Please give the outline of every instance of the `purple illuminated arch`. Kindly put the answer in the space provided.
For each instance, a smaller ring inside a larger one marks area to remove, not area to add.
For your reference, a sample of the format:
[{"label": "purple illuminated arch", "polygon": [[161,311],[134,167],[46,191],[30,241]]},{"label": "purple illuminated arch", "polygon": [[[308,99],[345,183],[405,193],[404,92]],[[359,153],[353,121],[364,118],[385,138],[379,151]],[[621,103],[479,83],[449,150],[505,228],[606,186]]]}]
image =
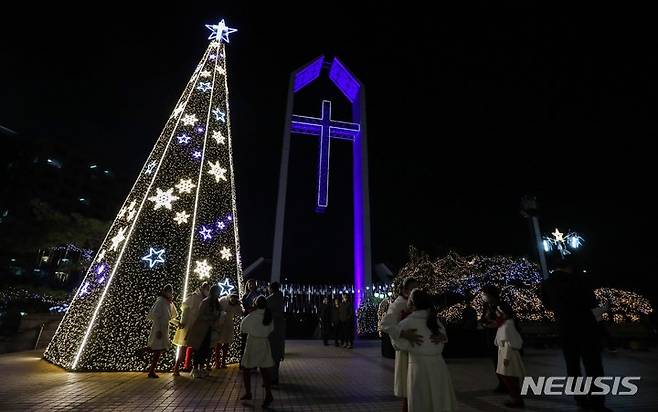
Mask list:
[{"label": "purple illuminated arch", "polygon": [[[363,85],[336,56],[329,63],[324,56],[320,56],[294,72],[290,80],[283,143],[272,266],[272,281],[279,281],[281,274],[281,264],[287,183],[288,164],[290,148],[290,133],[296,133],[319,136],[318,189],[317,209],[322,212],[328,205],[328,183],[330,144],[333,139],[347,140],[352,142],[353,150],[353,201],[354,239],[354,262],[355,310],[360,305],[362,296],[371,279],[371,258],[370,233],[369,195],[365,117],[365,93]],[[292,111],[295,94],[316,80],[322,73],[323,69],[328,69],[328,77],[352,105],[352,117],[351,122],[332,120],[331,115],[331,102],[324,100],[320,117],[294,115]]]}]

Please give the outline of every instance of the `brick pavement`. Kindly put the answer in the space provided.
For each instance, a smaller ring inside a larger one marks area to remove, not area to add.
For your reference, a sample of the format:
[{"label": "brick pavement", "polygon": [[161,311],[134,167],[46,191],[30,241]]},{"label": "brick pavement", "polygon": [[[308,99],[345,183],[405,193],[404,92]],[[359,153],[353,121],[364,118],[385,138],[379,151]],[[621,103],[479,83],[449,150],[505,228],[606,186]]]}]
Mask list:
[{"label": "brick pavement", "polygon": [[[142,373],[69,373],[40,359],[38,352],[22,352],[13,354],[0,355],[0,411],[29,410],[61,410],[128,411],[132,410],[191,411],[226,411],[259,410],[263,395],[260,378],[253,379],[255,400],[250,402],[239,402],[242,391],[238,367],[233,366],[225,370],[213,371],[208,379],[193,380],[186,374],[177,378],[163,372],[160,379],[150,380]],[[400,411],[400,402],[392,396],[393,361],[380,357],[378,341],[359,342],[355,350],[322,346],[320,341],[288,341],[287,346],[287,357],[282,366],[282,385],[274,393],[275,399],[271,409],[282,411]],[[506,397],[490,393],[495,381],[490,360],[483,358],[449,359],[448,363],[459,401],[459,411],[511,411],[501,405]],[[607,403],[614,411],[658,411],[658,381],[655,369],[658,356],[652,352],[623,352],[613,355],[606,354],[605,365],[611,375],[639,375],[643,377],[637,397],[617,397]],[[563,364],[559,352],[554,350],[534,351],[528,350],[525,357],[526,367],[531,375],[563,375]],[[568,397],[528,398],[526,411],[573,411],[577,409]]]}]

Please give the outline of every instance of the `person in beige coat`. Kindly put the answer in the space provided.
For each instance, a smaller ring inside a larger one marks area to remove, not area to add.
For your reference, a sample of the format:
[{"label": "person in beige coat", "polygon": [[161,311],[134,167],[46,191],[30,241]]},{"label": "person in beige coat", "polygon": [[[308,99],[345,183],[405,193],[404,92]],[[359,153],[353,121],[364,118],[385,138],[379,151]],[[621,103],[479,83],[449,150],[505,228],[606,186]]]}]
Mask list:
[{"label": "person in beige coat", "polygon": [[190,329],[197,318],[202,301],[208,296],[210,288],[208,283],[204,282],[200,287],[186,298],[182,304],[181,309],[182,313],[180,322],[172,343],[179,347],[173,372],[174,376],[178,376],[180,364],[184,362],[183,370],[189,370],[193,351],[191,346],[189,346],[186,339]]},{"label": "person in beige coat", "polygon": [[523,362],[519,351],[522,347],[523,343],[521,336],[516,328],[512,313],[510,308],[504,309],[504,306],[498,306],[496,311],[498,327],[494,342],[498,349],[498,362],[496,372],[507,387],[512,400],[505,403],[505,406],[513,408],[524,408],[524,403],[520,391],[520,382],[526,374]]},{"label": "person in beige coat", "polygon": [[148,317],[152,322],[148,340],[147,347],[137,351],[139,356],[144,356],[147,352],[151,352],[151,360],[148,375],[149,378],[158,378],[159,376],[154,372],[162,353],[170,348],[170,341],[169,324],[177,319],[177,312],[175,306],[172,301],[173,297],[173,288],[170,284],[166,284],[163,288],[149,312]]},{"label": "person in beige coat", "polygon": [[197,318],[192,325],[186,338],[187,345],[194,349],[194,364],[192,372],[192,378],[198,378],[203,377],[209,374],[203,368],[208,359],[209,353],[213,345],[213,341],[219,334],[219,330],[221,330],[222,312],[219,300],[220,287],[214,284],[210,289],[208,297],[202,301]]},{"label": "person in beige coat", "polygon": [[272,313],[268,306],[267,298],[262,295],[255,299],[255,309],[242,320],[240,328],[241,333],[247,335],[244,354],[241,360],[245,390],[246,394],[241,397],[241,400],[252,400],[251,383],[251,370],[255,368],[259,368],[263,379],[263,383],[266,391],[266,396],[262,405],[263,408],[267,407],[273,400],[271,389],[272,381],[271,371],[275,363],[271,351],[270,343],[268,338],[274,329]]},{"label": "person in beige coat", "polygon": [[215,346],[215,367],[222,369],[226,368],[226,361],[230,344],[234,341],[234,333],[235,319],[241,317],[243,310],[237,293],[233,293],[230,295],[221,297],[219,301],[224,318]]}]

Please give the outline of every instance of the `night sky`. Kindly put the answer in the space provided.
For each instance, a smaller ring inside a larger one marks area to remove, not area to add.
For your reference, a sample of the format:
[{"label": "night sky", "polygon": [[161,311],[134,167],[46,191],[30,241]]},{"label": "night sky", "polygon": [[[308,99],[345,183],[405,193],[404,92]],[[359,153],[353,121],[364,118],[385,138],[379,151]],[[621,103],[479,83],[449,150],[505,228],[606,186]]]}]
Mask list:
[{"label": "night sky", "polygon": [[[409,243],[437,255],[453,249],[463,253],[531,254],[529,225],[519,214],[519,198],[530,191],[539,197],[544,231],[573,229],[587,241],[582,254],[590,273],[606,285],[627,287],[655,296],[654,212],[654,178],[658,65],[655,23],[614,13],[604,18],[547,15],[525,10],[504,11],[481,8],[465,13],[401,9],[380,2],[364,11],[338,5],[329,10],[308,10],[309,5],[288,13],[272,6],[244,6],[245,1],[211,7],[176,6],[168,15],[130,10],[79,11],[60,9],[6,15],[1,29],[0,124],[30,136],[62,139],[112,168],[125,182],[126,194],[208,43],[205,25],[223,17],[240,31],[230,37],[228,71],[243,262],[245,267],[260,256],[271,257],[281,142],[289,72],[320,55],[338,56],[366,85],[374,262],[397,268],[405,262]],[[330,205],[326,215],[314,214],[317,138],[293,135],[287,219],[284,271],[293,281],[347,281],[351,268],[351,164],[349,143],[339,142],[332,147]],[[336,118],[348,121],[348,104],[327,81],[319,81],[298,97],[295,113],[318,116],[322,96],[334,100]]]}]

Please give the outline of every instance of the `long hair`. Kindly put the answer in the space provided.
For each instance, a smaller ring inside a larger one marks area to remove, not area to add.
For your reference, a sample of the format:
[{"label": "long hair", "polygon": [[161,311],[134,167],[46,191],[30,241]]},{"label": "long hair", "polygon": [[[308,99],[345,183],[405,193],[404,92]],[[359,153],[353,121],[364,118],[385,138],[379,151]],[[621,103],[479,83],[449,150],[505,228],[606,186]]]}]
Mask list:
[{"label": "long hair", "polygon": [[221,305],[219,304],[220,288],[218,285],[213,285],[210,289],[208,297],[205,299],[207,299],[210,306],[213,310],[221,309]]},{"label": "long hair", "polygon": [[428,310],[427,326],[430,330],[433,335],[436,335],[440,333],[440,331],[437,319],[437,312],[432,303],[431,296],[426,292],[420,289],[416,288],[411,292],[410,299],[412,303],[416,310]]},{"label": "long hair", "polygon": [[272,321],[272,313],[267,304],[267,300],[265,296],[261,295],[256,298],[255,303],[257,309],[263,309],[265,310],[263,320],[263,325],[269,325]]}]

